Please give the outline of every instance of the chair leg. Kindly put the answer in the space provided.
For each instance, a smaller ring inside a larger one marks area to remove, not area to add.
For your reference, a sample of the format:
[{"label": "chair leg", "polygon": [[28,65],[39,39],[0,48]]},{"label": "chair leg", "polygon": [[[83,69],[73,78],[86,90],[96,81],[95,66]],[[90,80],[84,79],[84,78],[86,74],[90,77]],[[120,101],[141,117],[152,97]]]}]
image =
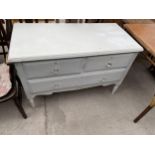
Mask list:
[{"label": "chair leg", "polygon": [[134,123],[136,123],[145,115],[150,111],[153,107],[149,105],[150,106],[148,106],[134,119]]},{"label": "chair leg", "polygon": [[154,96],[150,104],[150,105],[147,106],[138,116],[134,119],[134,123],[136,123],[145,115],[155,106],[155,96]]},{"label": "chair leg", "polygon": [[5,48],[3,44],[2,47],[3,51],[4,61],[6,61],[6,56],[7,58]]},{"label": "chair leg", "polygon": [[22,105],[22,86],[21,88],[20,84],[18,84],[18,94],[16,98],[14,99],[15,103],[16,106],[23,117],[24,118],[25,118],[26,120],[27,116],[24,109]]}]

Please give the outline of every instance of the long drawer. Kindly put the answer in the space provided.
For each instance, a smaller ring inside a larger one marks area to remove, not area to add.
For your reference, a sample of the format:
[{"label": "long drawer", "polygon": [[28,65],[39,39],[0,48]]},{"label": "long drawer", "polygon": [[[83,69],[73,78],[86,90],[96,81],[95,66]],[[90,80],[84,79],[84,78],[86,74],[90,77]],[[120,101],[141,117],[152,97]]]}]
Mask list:
[{"label": "long drawer", "polygon": [[76,75],[64,76],[59,77],[47,78],[38,79],[28,80],[28,83],[32,93],[43,92],[54,90],[65,89],[74,88],[87,85],[92,85],[96,84],[97,85],[101,84],[101,85],[105,82],[116,81],[120,79],[125,70],[126,69],[118,69],[116,70],[102,71],[85,73]]},{"label": "long drawer", "polygon": [[126,67],[130,62],[132,58],[133,60],[134,54],[122,54],[120,55],[112,55],[102,56],[98,56],[83,58],[66,59],[45,61],[31,62],[29,62],[23,63],[23,67],[26,75],[28,79],[34,78],[47,77],[60,76],[72,74],[77,74],[82,72],[86,72],[104,70]]}]

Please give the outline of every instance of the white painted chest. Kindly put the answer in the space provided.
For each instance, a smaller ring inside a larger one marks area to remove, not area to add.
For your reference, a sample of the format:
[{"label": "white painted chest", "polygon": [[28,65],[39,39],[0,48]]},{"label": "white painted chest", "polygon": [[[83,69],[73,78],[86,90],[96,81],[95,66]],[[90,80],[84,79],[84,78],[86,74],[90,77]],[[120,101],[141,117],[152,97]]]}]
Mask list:
[{"label": "white painted chest", "polygon": [[33,105],[33,98],[38,95],[50,94],[57,92],[80,89],[85,88],[102,85],[105,86],[115,84],[113,91],[114,93],[124,79],[134,60],[139,52],[143,51],[142,47],[137,44],[125,31],[116,24],[15,24],[13,31],[10,48],[8,61],[15,64],[19,76],[22,82],[27,97]]}]

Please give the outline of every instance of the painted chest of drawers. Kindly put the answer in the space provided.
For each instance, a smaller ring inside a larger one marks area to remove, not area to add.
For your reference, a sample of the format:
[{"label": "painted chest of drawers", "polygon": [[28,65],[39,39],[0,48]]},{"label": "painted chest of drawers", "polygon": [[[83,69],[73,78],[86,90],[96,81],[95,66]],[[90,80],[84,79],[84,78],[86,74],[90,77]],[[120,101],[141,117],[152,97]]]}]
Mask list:
[{"label": "painted chest of drawers", "polygon": [[8,60],[10,63],[14,63],[24,88],[27,97],[30,101],[31,105],[34,106],[33,100],[36,95],[46,95],[58,92],[74,90],[97,86],[114,85],[113,92],[114,93],[120,85],[125,77],[133,62],[139,52],[143,51],[142,47],[137,44],[125,31],[116,24],[15,24],[14,27],[11,42]]}]

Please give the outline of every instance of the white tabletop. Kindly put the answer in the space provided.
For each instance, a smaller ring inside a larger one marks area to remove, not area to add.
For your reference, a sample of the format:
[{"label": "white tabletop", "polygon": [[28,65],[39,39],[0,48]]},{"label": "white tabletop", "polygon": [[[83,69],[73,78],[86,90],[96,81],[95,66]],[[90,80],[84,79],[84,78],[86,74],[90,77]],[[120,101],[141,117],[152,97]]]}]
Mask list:
[{"label": "white tabletop", "polygon": [[54,24],[38,23],[36,24],[14,24],[8,59],[9,62],[16,62],[29,61],[42,60],[53,59],[68,58],[88,56],[105,55],[110,54],[114,54],[136,52],[140,52],[144,49],[134,40],[120,27],[116,24],[109,23],[91,24]]}]

